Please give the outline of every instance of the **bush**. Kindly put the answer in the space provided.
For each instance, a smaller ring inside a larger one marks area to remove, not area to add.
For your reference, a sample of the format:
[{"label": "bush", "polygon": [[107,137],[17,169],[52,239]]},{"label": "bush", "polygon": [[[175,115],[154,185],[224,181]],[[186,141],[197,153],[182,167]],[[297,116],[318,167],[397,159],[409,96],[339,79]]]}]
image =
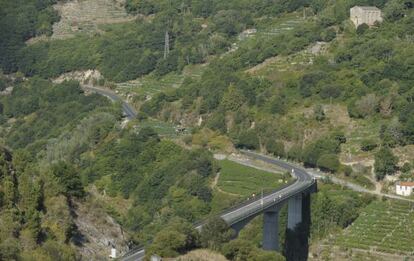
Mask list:
[{"label": "bush", "polygon": [[302,149],[300,145],[295,145],[291,147],[287,153],[287,158],[293,160],[301,160],[302,156]]},{"label": "bush", "polygon": [[318,167],[325,171],[333,172],[337,172],[340,166],[340,163],[337,155],[333,154],[324,154],[318,159],[317,164]]},{"label": "bush", "polygon": [[349,166],[345,165],[344,167],[343,165],[343,172],[345,176],[350,176],[353,172],[353,170],[351,166]]},{"label": "bush", "polygon": [[377,147],[378,145],[375,140],[371,139],[364,139],[363,141],[362,139],[361,146],[361,150],[364,151],[371,151]]},{"label": "bush", "polygon": [[386,175],[390,175],[394,174],[397,169],[398,158],[396,157],[388,147],[382,147],[375,155],[375,159],[374,168],[377,180],[382,180]]},{"label": "bush", "polygon": [[234,230],[230,228],[224,220],[218,217],[210,219],[204,226],[203,225],[200,239],[202,247],[208,248],[214,250],[219,250],[223,244],[229,241],[234,235]]},{"label": "bush", "polygon": [[260,148],[259,139],[255,131],[256,130],[246,130],[248,131],[243,131],[239,134],[238,139],[236,143],[236,148],[252,149],[252,150]]},{"label": "bush", "polygon": [[271,140],[266,144],[266,148],[269,153],[271,153],[276,156],[284,157],[286,156],[285,153],[284,145],[282,142],[278,142],[273,140]]},{"label": "bush", "polygon": [[401,169],[402,172],[405,173],[409,173],[412,168],[412,165],[410,163],[406,162],[405,162]]},{"label": "bush", "polygon": [[359,35],[361,35],[365,33],[369,28],[370,27],[366,24],[364,23],[360,25],[357,28],[356,33]]}]

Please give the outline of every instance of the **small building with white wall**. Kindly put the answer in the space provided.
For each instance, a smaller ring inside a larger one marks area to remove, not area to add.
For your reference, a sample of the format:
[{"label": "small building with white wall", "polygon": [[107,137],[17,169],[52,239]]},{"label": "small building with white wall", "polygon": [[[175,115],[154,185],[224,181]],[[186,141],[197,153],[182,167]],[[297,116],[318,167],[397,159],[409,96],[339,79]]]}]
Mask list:
[{"label": "small building with white wall", "polygon": [[355,6],[350,9],[350,18],[353,23],[354,23],[355,27],[357,27],[362,24],[367,24],[368,26],[372,26],[377,22],[381,22],[383,21],[382,14],[381,10],[378,8],[374,6]]},{"label": "small building with white wall", "polygon": [[404,196],[409,196],[413,193],[414,187],[414,182],[397,182],[396,187],[396,194]]}]

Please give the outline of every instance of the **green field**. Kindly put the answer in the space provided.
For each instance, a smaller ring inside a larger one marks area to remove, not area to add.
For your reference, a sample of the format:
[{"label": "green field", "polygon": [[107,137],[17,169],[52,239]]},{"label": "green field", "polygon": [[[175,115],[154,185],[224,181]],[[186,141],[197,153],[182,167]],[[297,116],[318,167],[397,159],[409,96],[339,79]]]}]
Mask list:
[{"label": "green field", "polygon": [[147,75],[137,79],[117,84],[117,90],[124,94],[133,93],[140,95],[145,95],[152,96],[160,92],[166,91],[180,87],[183,81],[186,77],[191,78],[199,78],[206,67],[200,63],[196,65],[189,65],[185,67],[181,73],[172,72],[168,74],[161,77],[158,77],[152,74]]},{"label": "green field", "polygon": [[264,171],[236,163],[232,161],[228,160],[223,160],[219,162],[221,168],[220,173],[220,178],[217,185],[222,191],[233,194],[239,195],[244,197],[248,197],[254,193],[260,193],[262,189],[265,191],[273,190],[288,181],[284,177],[283,173],[278,174]]},{"label": "green field", "polygon": [[138,124],[138,129],[140,129],[146,127],[150,127],[156,131],[161,137],[175,138],[183,134],[188,134],[190,130],[186,130],[181,133],[177,133],[176,128],[175,130],[175,125],[171,123],[162,121],[161,120],[151,119],[145,119],[147,120],[140,121]]},{"label": "green field", "polygon": [[355,222],[347,229],[335,239],[335,244],[341,247],[371,250],[382,252],[409,255],[414,255],[414,204],[407,202],[391,200],[387,201],[375,201],[368,205]]}]

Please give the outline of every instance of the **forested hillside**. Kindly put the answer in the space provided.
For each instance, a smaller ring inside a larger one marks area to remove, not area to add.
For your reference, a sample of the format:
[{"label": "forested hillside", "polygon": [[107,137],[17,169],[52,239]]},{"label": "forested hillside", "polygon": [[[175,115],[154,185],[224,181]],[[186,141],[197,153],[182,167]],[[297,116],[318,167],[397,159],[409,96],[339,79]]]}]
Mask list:
[{"label": "forested hillside", "polygon": [[[316,166],[332,172],[344,172],[349,176],[350,168],[342,167],[339,161],[346,154],[364,157],[375,154],[377,159],[384,159],[384,166],[379,161],[375,166],[376,177],[380,180],[396,171],[398,162],[389,149],[412,144],[411,110],[412,104],[413,66],[412,30],[414,19],[411,2],[393,1],[378,3],[365,2],[360,4],[374,4],[383,8],[385,20],[382,24],[371,28],[360,26],[356,31],[347,18],[348,8],[357,2],[342,1],[332,6],[327,3],[320,6],[315,3],[308,4],[318,15],[308,19],[295,29],[275,36],[259,36],[223,57],[213,59],[199,80],[185,80],[180,89],[160,94],[142,105],[141,110],[149,115],[176,122],[181,114],[200,115],[205,119],[202,127],[211,129],[230,137],[236,146],[254,149],[265,148],[272,153],[304,162],[307,166]],[[273,56],[288,57],[320,41],[329,42],[329,51],[324,55],[319,55],[303,66],[286,65],[289,71],[268,68],[248,73],[243,72]],[[369,135],[361,135],[363,131],[368,131]],[[404,161],[414,160],[408,156]],[[340,122],[343,117],[346,122]]]},{"label": "forested hillside", "polygon": [[[185,1],[125,0],[124,8],[135,20],[120,23],[95,25],[94,33],[79,32],[66,39],[51,39],[53,24],[59,21],[59,14],[53,6],[59,1],[16,1],[0,0],[0,228],[0,260],[86,260],[107,258],[111,245],[116,245],[122,254],[130,247],[145,244],[148,256],[153,253],[168,257],[175,257],[201,246],[219,252],[230,260],[292,260],[296,257],[291,248],[284,248],[280,254],[261,250],[261,219],[256,219],[233,241],[234,232],[221,220],[210,218],[217,212],[249,197],[252,192],[287,182],[286,174],[253,170],[225,160],[218,163],[212,153],[233,153],[239,148],[257,150],[317,168],[370,189],[387,192],[386,176],[397,175],[402,180],[413,180],[414,158],[414,2],[410,0],[292,0],[191,0]],[[355,231],[365,220],[361,213],[376,216],[375,205],[382,212],[387,203],[334,185],[327,179],[321,182],[320,192],[312,197],[311,244],[327,240],[357,220],[356,227],[336,237],[336,241],[324,247],[325,252],[336,244],[354,247]],[[112,87],[139,110],[137,118],[128,122],[122,117],[121,104],[82,90],[82,84]],[[384,21],[369,27],[364,24],[357,28],[349,21],[349,8],[355,5],[372,5],[382,9]],[[97,69],[104,78],[53,83],[53,79],[65,73]],[[193,229],[192,223],[210,217],[201,235]],[[174,135],[164,135],[154,130],[161,125],[170,127]],[[281,229],[280,238],[281,246],[287,240],[299,241]],[[280,226],[285,228],[287,209],[281,209]],[[391,248],[379,243],[378,247],[388,254]],[[44,36],[29,44],[28,40],[37,36]],[[249,178],[261,178],[261,182],[249,182]],[[88,241],[87,236],[100,238],[95,242]],[[403,208],[411,212],[410,204]],[[95,230],[103,234],[88,234]]]}]

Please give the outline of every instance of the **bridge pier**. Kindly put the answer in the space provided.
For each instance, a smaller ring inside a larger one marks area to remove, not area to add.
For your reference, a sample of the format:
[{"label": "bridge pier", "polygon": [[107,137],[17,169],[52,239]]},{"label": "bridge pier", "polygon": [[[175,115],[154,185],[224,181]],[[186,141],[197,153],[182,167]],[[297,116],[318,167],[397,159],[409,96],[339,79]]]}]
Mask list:
[{"label": "bridge pier", "polygon": [[287,228],[293,230],[295,229],[296,225],[302,222],[302,195],[300,194],[296,196],[289,199],[288,204],[288,223]]},{"label": "bridge pier", "polygon": [[264,219],[263,226],[263,250],[279,251],[279,221],[278,223],[279,215],[279,211],[277,210],[273,210],[271,211],[265,211],[263,215]]}]

